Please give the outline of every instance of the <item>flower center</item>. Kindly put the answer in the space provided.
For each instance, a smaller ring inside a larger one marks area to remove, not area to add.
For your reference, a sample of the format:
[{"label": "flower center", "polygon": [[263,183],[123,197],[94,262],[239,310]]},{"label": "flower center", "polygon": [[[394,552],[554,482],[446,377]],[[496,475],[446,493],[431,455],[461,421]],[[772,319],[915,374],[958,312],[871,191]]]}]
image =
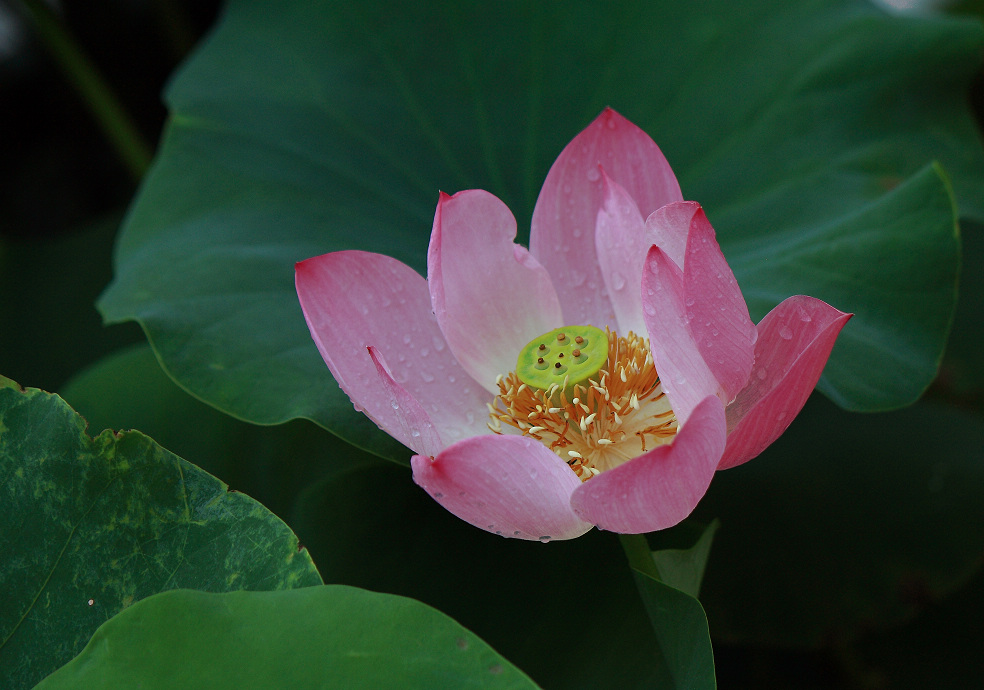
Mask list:
[{"label": "flower center", "polygon": [[590,326],[567,326],[542,335],[525,346],[519,354],[516,371],[496,378],[499,392],[489,406],[491,432],[502,434],[505,424],[545,444],[566,462],[582,480],[619,465],[673,439],[677,430],[677,421],[663,390],[650,353],[648,340],[631,332],[625,337]]}]

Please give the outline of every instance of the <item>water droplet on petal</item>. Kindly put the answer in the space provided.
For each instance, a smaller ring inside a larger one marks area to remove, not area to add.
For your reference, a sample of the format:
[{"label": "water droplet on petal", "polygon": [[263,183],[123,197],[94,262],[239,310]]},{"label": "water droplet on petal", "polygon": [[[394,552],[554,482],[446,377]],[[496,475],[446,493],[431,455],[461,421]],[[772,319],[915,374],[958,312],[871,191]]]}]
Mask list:
[{"label": "water droplet on petal", "polygon": [[396,400],[392,400],[394,401],[391,401],[391,405],[392,409],[397,410],[401,409],[400,408],[399,404]]},{"label": "water droplet on petal", "polygon": [[539,539],[540,542],[545,543],[549,542],[551,540],[551,536],[540,536]]},{"label": "water droplet on petal", "polygon": [[600,174],[597,168],[589,168],[586,174],[587,178],[590,182],[595,182],[600,178]]},{"label": "water droplet on petal", "polygon": [[410,344],[411,340],[409,334],[404,334],[402,339],[404,344]]},{"label": "water droplet on petal", "polygon": [[779,332],[780,337],[786,340],[792,339],[793,333],[791,329],[788,326],[784,325],[780,327]]},{"label": "water droplet on petal", "polygon": [[[688,307],[692,307],[695,303],[695,299],[692,297],[687,297],[685,301],[685,305]],[[688,317],[691,318],[693,317]]]},{"label": "water droplet on petal", "polygon": [[571,192],[571,187],[569,184],[565,184],[563,188],[563,192],[566,194],[570,194]]},{"label": "water droplet on petal", "polygon": [[419,355],[421,357],[426,357],[429,353],[429,348],[424,347],[426,348],[421,348]]},{"label": "water droplet on petal", "polygon": [[786,412],[780,412],[777,416],[777,420],[778,422],[782,422],[785,418],[786,416]]},{"label": "water droplet on petal", "polygon": [[434,381],[435,379],[434,375],[433,375],[427,371],[419,371],[421,377],[425,382],[429,383]]},{"label": "water droplet on petal", "polygon": [[799,317],[802,322],[807,323],[812,321],[812,319],[809,313],[808,314],[805,310],[800,313]]},{"label": "water droplet on petal", "polygon": [[453,375],[449,375],[448,377],[448,381],[451,383],[453,383],[456,381],[456,377]]},{"label": "water droplet on petal", "polygon": [[572,232],[573,237],[578,238],[582,237],[582,230],[579,228],[574,228]]},{"label": "water droplet on petal", "polygon": [[435,352],[442,352],[445,348],[445,341],[440,337],[435,335],[433,338],[433,344]]},{"label": "water droplet on petal", "polygon": [[765,380],[768,374],[767,375],[767,371],[765,368],[761,368],[757,370],[756,375],[760,380]]},{"label": "water droplet on petal", "polygon": [[615,291],[621,291],[624,287],[626,282],[624,277],[618,272],[614,272],[611,277],[612,279],[612,286]]}]

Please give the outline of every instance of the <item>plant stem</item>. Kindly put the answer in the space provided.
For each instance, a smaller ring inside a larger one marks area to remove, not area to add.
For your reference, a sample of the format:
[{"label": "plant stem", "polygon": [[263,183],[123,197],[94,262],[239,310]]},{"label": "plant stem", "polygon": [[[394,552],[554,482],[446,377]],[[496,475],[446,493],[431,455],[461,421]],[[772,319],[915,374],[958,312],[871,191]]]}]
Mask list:
[{"label": "plant stem", "polygon": [[646,538],[644,534],[620,534],[619,539],[631,567],[658,581],[661,579]]},{"label": "plant stem", "polygon": [[149,166],[152,156],[151,149],[144,140],[117,98],[89,58],[49,7],[40,0],[22,0],[23,4],[33,19],[41,39],[49,53],[57,63],[67,79],[81,95],[85,103],[122,162],[137,181],[141,178]]}]

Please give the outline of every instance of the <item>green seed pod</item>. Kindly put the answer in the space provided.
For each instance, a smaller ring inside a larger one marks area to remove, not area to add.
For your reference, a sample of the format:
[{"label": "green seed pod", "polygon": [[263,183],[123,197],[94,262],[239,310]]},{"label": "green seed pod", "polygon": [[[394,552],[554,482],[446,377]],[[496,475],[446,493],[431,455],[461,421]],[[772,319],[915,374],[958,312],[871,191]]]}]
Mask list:
[{"label": "green seed pod", "polygon": [[579,384],[583,384],[605,366],[608,358],[608,338],[605,332],[593,326],[566,326],[546,333],[529,342],[521,351],[518,357],[516,375],[530,387],[546,390],[555,384],[569,388]]}]

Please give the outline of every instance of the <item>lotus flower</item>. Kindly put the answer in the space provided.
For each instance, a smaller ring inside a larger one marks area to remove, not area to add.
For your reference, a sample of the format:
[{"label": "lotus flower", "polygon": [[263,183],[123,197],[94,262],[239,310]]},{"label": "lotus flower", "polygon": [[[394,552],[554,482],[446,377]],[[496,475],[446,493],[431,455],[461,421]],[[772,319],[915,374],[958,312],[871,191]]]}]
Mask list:
[{"label": "lotus flower", "polygon": [[608,108],[564,149],[548,174],[533,213],[529,250],[514,243],[517,224],[505,204],[481,189],[440,195],[428,251],[427,280],[392,257],[359,251],[338,251],[297,263],[296,288],[312,336],[340,387],[379,427],[413,450],[413,480],[449,511],[477,527],[503,536],[544,541],[577,537],[594,527],[622,533],[640,533],[667,528],[689,516],[716,472],[752,459],[784,432],[816,384],[839,332],[850,316],[812,297],[794,296],[781,303],[756,326],[701,206],[683,201],[679,185],[660,149],[642,130]]}]

